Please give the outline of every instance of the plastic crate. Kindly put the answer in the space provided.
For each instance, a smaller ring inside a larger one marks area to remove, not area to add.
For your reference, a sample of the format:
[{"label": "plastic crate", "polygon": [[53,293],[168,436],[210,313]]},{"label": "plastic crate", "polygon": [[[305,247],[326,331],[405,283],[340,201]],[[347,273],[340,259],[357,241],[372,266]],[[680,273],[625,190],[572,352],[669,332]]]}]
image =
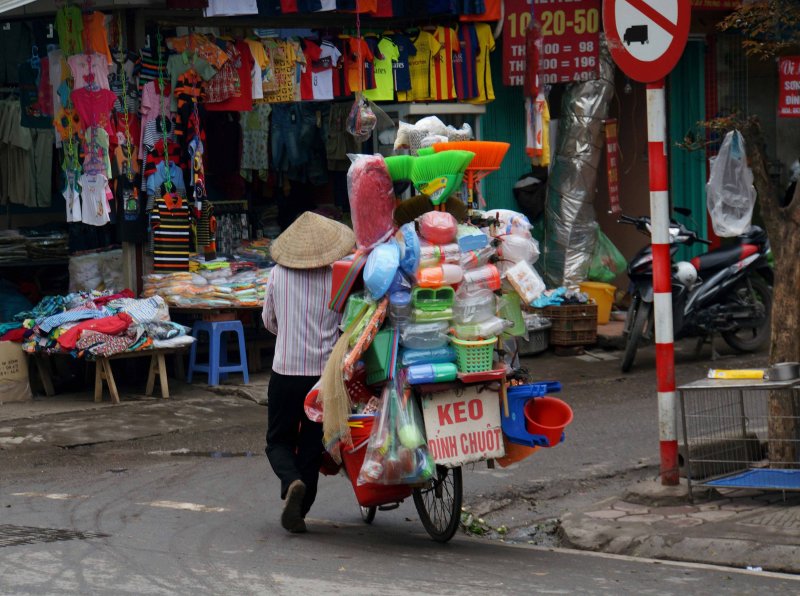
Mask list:
[{"label": "plastic crate", "polygon": [[551,320],[549,343],[555,346],[565,346],[588,345],[595,343],[597,336],[597,304],[588,304],[552,306],[541,309],[536,309],[534,312]]}]

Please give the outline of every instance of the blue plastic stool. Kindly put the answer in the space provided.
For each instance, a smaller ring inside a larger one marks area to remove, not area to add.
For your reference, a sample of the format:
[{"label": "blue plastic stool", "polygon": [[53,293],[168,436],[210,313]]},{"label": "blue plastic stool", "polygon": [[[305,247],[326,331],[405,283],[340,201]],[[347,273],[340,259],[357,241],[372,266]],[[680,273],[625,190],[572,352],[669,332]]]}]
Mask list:
[{"label": "blue plastic stool", "polygon": [[[528,432],[525,425],[524,404],[532,398],[541,397],[551,393],[560,391],[562,387],[560,382],[552,381],[540,382],[507,388],[507,396],[510,416],[506,417],[501,407],[501,423],[502,431],[511,442],[531,447],[538,446],[550,447],[549,440],[543,435],[534,435]],[[562,433],[561,441],[565,440]]]},{"label": "blue plastic stool", "polygon": [[[214,322],[198,321],[193,324],[192,335],[197,340],[201,332],[207,333],[209,338],[209,359],[208,363],[197,364],[196,357],[197,341],[191,346],[187,378],[187,382],[191,383],[194,372],[204,372],[208,374],[208,386],[218,385],[220,378],[225,378],[229,372],[242,372],[245,385],[249,382],[243,324],[239,320]],[[222,335],[229,332],[237,334],[239,347],[240,359],[239,364],[229,364],[227,357],[227,349],[223,350]]]}]

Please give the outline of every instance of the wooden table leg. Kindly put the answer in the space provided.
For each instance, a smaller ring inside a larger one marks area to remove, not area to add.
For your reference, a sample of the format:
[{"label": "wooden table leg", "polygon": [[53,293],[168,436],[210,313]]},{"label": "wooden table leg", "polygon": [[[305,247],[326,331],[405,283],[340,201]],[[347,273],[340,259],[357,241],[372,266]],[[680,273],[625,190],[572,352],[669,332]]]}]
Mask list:
[{"label": "wooden table leg", "polygon": [[54,396],[55,392],[48,364],[40,354],[34,355],[34,359],[42,386],[47,396]]},{"label": "wooden table leg", "polygon": [[102,402],[103,386],[103,370],[102,359],[95,360],[95,383],[94,402]]},{"label": "wooden table leg", "polygon": [[155,380],[155,376],[158,362],[156,354],[153,354],[150,360],[148,377],[146,387],[145,395],[151,396],[153,392]]},{"label": "wooden table leg", "polygon": [[103,358],[102,360],[104,364],[105,372],[105,378],[108,385],[111,396],[112,402],[116,404],[120,404],[120,399],[115,382],[110,362],[108,359]]},{"label": "wooden table leg", "polygon": [[157,359],[158,369],[160,380],[160,386],[162,398],[166,399],[169,398],[169,393],[167,373],[164,353],[159,353],[156,355]]}]

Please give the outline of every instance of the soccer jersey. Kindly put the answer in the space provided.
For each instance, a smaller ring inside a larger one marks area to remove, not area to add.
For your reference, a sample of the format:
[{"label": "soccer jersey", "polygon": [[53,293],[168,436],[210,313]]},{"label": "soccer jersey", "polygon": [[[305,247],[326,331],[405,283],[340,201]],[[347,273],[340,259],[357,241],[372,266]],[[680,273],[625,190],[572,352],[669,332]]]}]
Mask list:
[{"label": "soccer jersey", "polygon": [[479,48],[475,67],[478,86],[478,94],[475,99],[467,100],[471,103],[487,103],[495,99],[491,75],[491,69],[489,57],[489,53],[495,50],[495,42],[491,27],[487,24],[483,23],[479,23],[475,25]]},{"label": "soccer jersey", "polygon": [[313,95],[313,100],[330,100],[334,98],[333,79],[333,72],[341,56],[341,52],[329,41],[323,41],[320,47],[320,52],[318,60],[311,64]]},{"label": "soccer jersey", "polygon": [[374,88],[374,79],[371,81],[365,66],[367,62],[373,62],[374,56],[367,43],[362,39],[351,37],[348,41],[347,47],[349,60],[346,61],[347,81],[349,88],[353,92]]},{"label": "soccer jersey", "polygon": [[431,100],[435,98],[435,90],[436,80],[434,59],[442,47],[435,37],[427,31],[421,30],[416,37],[411,38],[416,50],[415,55],[409,59],[411,83],[411,90],[403,93],[398,93],[398,99],[402,101]]},{"label": "soccer jersey", "polygon": [[312,41],[307,39],[303,41],[303,52],[305,59],[305,64],[302,70],[300,85],[301,100],[310,100],[314,99],[314,93],[312,77],[313,77],[312,67],[313,63],[319,60],[321,56],[321,47]]},{"label": "soccer jersey", "polygon": [[477,14],[466,14],[466,11],[462,11],[460,18],[461,21],[498,21],[501,17],[501,6],[502,0],[483,0],[485,10]]},{"label": "soccer jersey", "polygon": [[440,51],[434,56],[433,60],[435,84],[433,93],[433,97],[438,100],[451,100],[456,98],[456,93],[454,81],[453,64],[453,56],[460,51],[458,35],[455,30],[449,27],[439,26],[434,34],[434,36],[441,47]]},{"label": "soccer jersey", "polygon": [[459,100],[475,99],[479,94],[475,67],[479,48],[478,40],[474,25],[468,24],[462,24],[459,28],[458,34],[460,45],[460,51],[453,55],[453,65],[456,93]]},{"label": "soccer jersey", "polygon": [[410,58],[416,54],[416,48],[411,40],[406,35],[398,34],[390,37],[398,49],[398,60],[393,64],[395,89],[398,93],[411,90],[410,62]]},{"label": "soccer jersey", "polygon": [[379,54],[374,61],[374,70],[376,85],[375,89],[365,91],[364,95],[369,99],[375,101],[390,101],[394,99],[394,72],[393,65],[399,58],[399,50],[396,44],[388,37],[382,37],[378,44],[378,50]]}]

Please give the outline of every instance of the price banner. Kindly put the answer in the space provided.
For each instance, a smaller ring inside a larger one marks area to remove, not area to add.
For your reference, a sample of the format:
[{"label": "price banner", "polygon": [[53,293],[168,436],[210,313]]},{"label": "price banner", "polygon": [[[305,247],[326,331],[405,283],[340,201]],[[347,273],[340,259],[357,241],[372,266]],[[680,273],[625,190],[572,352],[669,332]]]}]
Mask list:
[{"label": "price banner", "polygon": [[619,154],[617,124],[617,119],[607,119],[605,123],[606,151],[606,158],[609,200],[609,209],[611,213],[616,214],[621,213],[619,186]]},{"label": "price banner", "polygon": [[[599,59],[600,0],[536,0],[534,12],[542,35],[541,67],[538,81],[542,84],[588,80],[597,78]],[[503,35],[503,84],[510,86],[523,86],[526,65],[525,38],[531,19],[531,0],[505,0],[505,19]]]},{"label": "price banner", "polygon": [[793,56],[789,57],[784,57],[779,60],[779,91],[778,116],[785,118],[800,118],[800,56]]}]

